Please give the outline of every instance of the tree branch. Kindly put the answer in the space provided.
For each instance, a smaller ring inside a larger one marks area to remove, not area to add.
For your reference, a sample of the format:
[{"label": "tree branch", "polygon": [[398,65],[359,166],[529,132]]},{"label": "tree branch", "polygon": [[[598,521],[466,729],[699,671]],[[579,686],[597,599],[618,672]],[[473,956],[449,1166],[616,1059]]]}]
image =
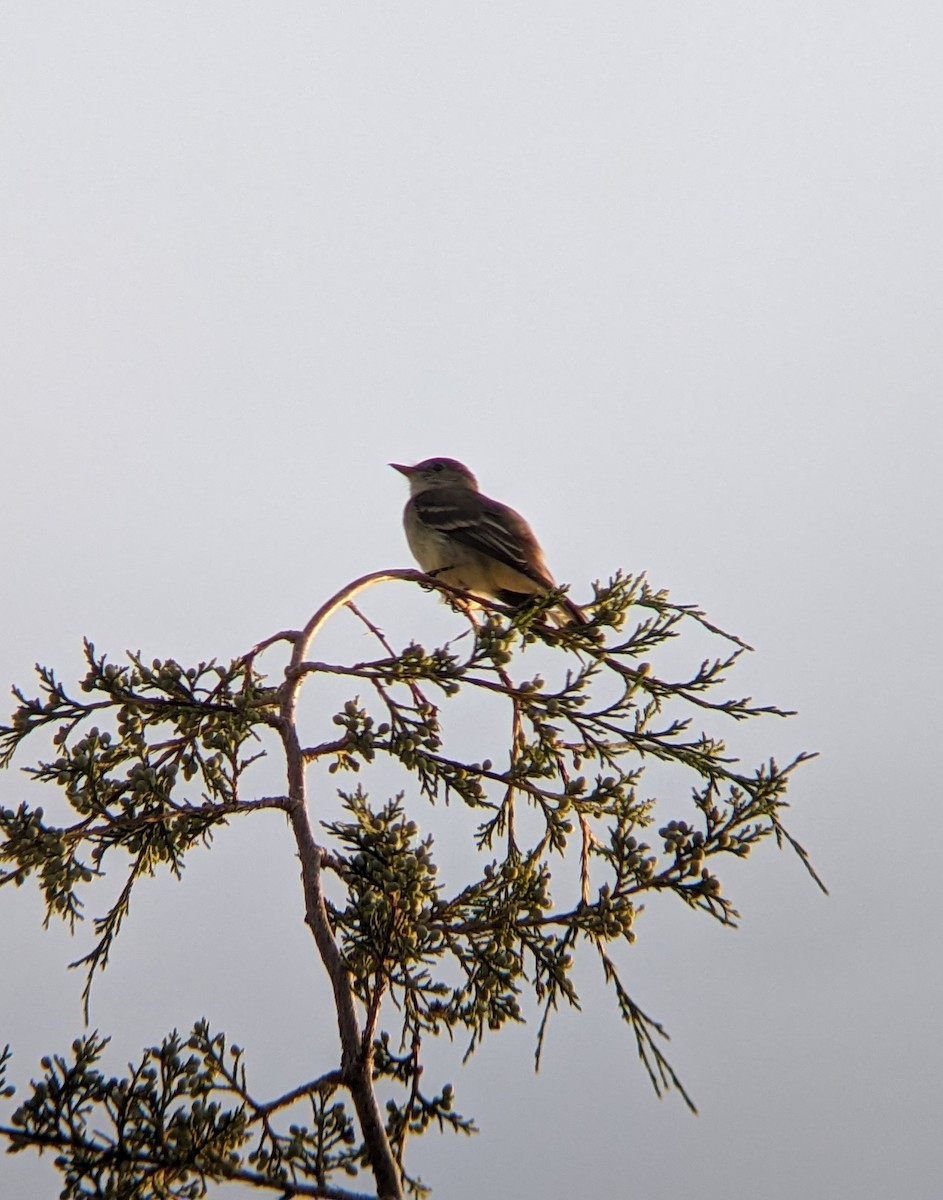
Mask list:
[{"label": "tree branch", "polygon": [[386,577],[388,573],[374,573],[341,590],[315,613],[294,645],[280,704],[281,727],[288,773],[290,806],[288,812],[300,858],[307,920],[332,987],[342,1054],[341,1071],[352,1098],[378,1188],[379,1200],[403,1200],[400,1173],[393,1155],[373,1086],[370,1047],[364,1047],[354,1002],[352,979],[335,938],[326,907],[321,878],[322,850],[314,838],[306,806],[305,756],[299,741],[296,723],[297,702],[302,680],[297,671],[315,634],[330,614],[362,589]]}]

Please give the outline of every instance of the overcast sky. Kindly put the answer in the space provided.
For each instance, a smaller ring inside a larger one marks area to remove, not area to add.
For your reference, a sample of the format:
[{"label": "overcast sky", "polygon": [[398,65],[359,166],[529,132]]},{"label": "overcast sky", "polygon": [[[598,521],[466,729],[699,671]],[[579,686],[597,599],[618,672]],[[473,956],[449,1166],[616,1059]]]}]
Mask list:
[{"label": "overcast sky", "polygon": [[[553,1026],[540,1075],[532,1074],[533,1027],[491,1040],[468,1070],[440,1059],[481,1135],[415,1142],[413,1167],[447,1200],[494,1195],[790,1200],[939,1200],[942,1073],[939,850],[941,427],[943,12],[935,2],[448,3],[48,3],[7,0],[0,21],[0,303],[2,625],[0,683],[27,683],[36,659],[75,675],[83,634],[107,651],[228,659],[277,629],[300,626],[324,598],[359,573],[410,563],[400,524],[405,482],[385,464],[447,453],[471,464],[486,491],[528,514],[556,575],[580,598],[617,567],[648,576],[757,646],[735,689],[800,711],[795,720],[735,732],[746,756],[821,751],[795,779],[791,824],[832,889],[824,899],[794,858],[766,847],[731,879],[743,926],[733,934],[669,902],[649,906],[625,969],[636,999],[672,1031],[671,1059],[702,1109],[654,1099],[589,959],[582,1012]],[[147,880],[93,1003],[93,1024],[115,1035],[115,1068],[202,1013],[244,1045],[262,1092],[333,1066],[333,1018],[315,1005],[320,975],[303,924],[296,864],[282,819],[272,814],[222,832],[212,853],[194,853],[183,885]],[[13,1042],[20,1082],[81,1031],[80,980],[63,966],[88,946],[56,926],[44,935],[34,887],[0,894],[0,1040]],[[398,640],[431,640],[448,622],[430,599],[396,587],[370,603]],[[49,1160],[0,1158],[0,1194],[58,1195]],[[0,782],[3,803],[42,797],[12,772]],[[337,652],[361,652],[350,624],[331,633]]]}]

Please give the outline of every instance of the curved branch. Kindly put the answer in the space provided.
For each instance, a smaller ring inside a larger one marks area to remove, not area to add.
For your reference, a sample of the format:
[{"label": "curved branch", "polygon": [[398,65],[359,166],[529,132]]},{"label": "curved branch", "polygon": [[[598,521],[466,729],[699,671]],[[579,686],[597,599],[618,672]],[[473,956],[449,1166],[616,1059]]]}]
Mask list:
[{"label": "curved branch", "polygon": [[388,581],[400,581],[417,583],[428,589],[437,591],[447,598],[506,614],[515,611],[505,605],[460,588],[454,587],[439,580],[433,576],[414,569],[402,568],[377,571],[360,577],[342,588],[315,612],[300,634],[292,638],[294,646],[289,672],[293,674],[305,660],[309,646],[321,628],[336,610],[349,604],[357,594],[376,584]]},{"label": "curved branch", "polygon": [[280,700],[279,724],[286,755],[290,803],[288,813],[300,858],[306,910],[306,920],[331,983],[341,1046],[341,1073],[356,1110],[368,1156],[376,1180],[379,1200],[403,1200],[400,1172],[391,1149],[384,1121],[373,1087],[372,1070],[372,1045],[364,1045],[354,1000],[351,975],[336,940],[326,906],[321,876],[324,853],[314,837],[306,805],[306,756],[299,739],[296,722],[297,702],[304,674],[300,669],[311,641],[328,618],[358,592],[388,578],[417,578],[418,572],[374,572],[346,586],[317,610],[293,645],[293,650]]}]

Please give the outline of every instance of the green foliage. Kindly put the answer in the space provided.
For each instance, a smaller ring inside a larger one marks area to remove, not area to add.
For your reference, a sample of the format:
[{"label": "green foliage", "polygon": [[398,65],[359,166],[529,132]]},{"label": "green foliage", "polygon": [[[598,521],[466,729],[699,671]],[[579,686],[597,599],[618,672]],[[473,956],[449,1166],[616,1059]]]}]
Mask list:
[{"label": "green foliage", "polygon": [[[343,593],[300,633],[279,634],[225,668],[209,662],[186,670],[172,660],[113,664],[86,645],[88,671],[76,699],[43,667],[36,699],[16,690],[18,708],[0,735],[0,761],[6,766],[28,738],[50,733],[54,753],[25,768],[33,781],[58,788],[71,815],[63,824],[48,823],[40,806],[0,810],[0,884],[37,877],[49,917],[80,921],[86,894],[119,850],[129,865],[118,900],[95,921],[96,945],[80,961],[87,969],[86,1001],[95,971],[106,966],[139,877],[164,869],[179,877],[189,852],[235,815],[282,808],[294,829],[305,882],[306,915],[337,1002],[341,1049],[339,1066],[275,1102],[257,1103],[247,1090],[242,1052],[199,1023],[185,1046],[175,1033],[145,1055],[127,1079],[105,1078],[97,1066],[106,1042],[95,1035],[73,1043],[73,1060],[44,1059],[45,1074],[3,1131],[13,1148],[56,1146],[68,1196],[199,1197],[214,1180],[237,1179],[291,1195],[354,1196],[332,1179],[371,1170],[381,1196],[425,1191],[404,1165],[407,1139],[434,1126],[473,1133],[473,1123],[454,1111],[452,1085],[422,1090],[422,1046],[430,1036],[462,1034],[467,1058],[487,1035],[538,1013],[537,1062],[552,1014],[562,1004],[580,1006],[572,969],[584,949],[596,956],[656,1093],[673,1087],[694,1107],[661,1049],[665,1031],[628,995],[617,961],[635,939],[644,896],[670,895],[730,926],[737,916],[720,871],[770,835],[809,860],[781,824],[790,774],[807,756],[744,770],[719,736],[694,725],[786,713],[721,694],[727,674],[747,647],[637,578],[619,576],[597,590],[584,622],[558,622],[562,594],[550,594],[513,613],[488,605],[461,638],[429,651],[414,642],[398,653],[349,599],[363,581]],[[395,798],[374,803],[362,786],[342,793],[343,817],[324,822],[317,840],[308,815],[322,803],[306,783],[306,768],[320,761],[334,774],[394,763],[406,784]],[[478,822],[468,847],[469,877],[447,889],[440,880],[432,837],[420,831],[423,801],[466,805]],[[509,733],[490,759],[466,762],[445,731],[449,702],[461,691],[505,716]],[[306,651],[323,618],[345,603],[381,643],[380,657],[348,665],[309,661]],[[297,697],[309,679],[323,675],[349,679],[358,692],[334,717],[335,738],[305,747],[295,717]],[[677,680],[665,679],[645,660],[687,627],[731,647]],[[245,773],[258,756],[264,730],[281,740],[288,783],[284,796],[245,796]],[[294,649],[280,688],[269,688],[254,666],[258,655],[281,640]],[[308,1120],[277,1133],[272,1118],[302,1102]],[[538,655],[543,672],[511,676],[525,651]],[[645,767],[658,762],[659,796],[642,792]],[[388,1095],[385,1118],[377,1105],[377,1088]],[[320,880],[333,879],[330,900]]]},{"label": "green foliage", "polygon": [[[63,1200],[78,1200],[90,1196],[190,1200],[206,1194],[207,1182],[240,1181],[285,1192],[309,1179],[321,1181],[338,1169],[354,1175],[364,1149],[357,1147],[354,1126],[343,1102],[334,1099],[339,1084],[331,1075],[311,1082],[274,1101],[259,1103],[248,1090],[243,1051],[199,1021],[186,1041],[174,1031],[158,1046],[147,1049],[125,1077],[107,1077],[98,1066],[109,1040],[95,1033],[73,1041],[71,1061],[61,1054],[41,1060],[45,1074],[12,1115],[10,1128],[5,1130],[13,1152],[33,1147],[54,1149],[64,1180]],[[291,1123],[286,1131],[276,1129],[276,1118],[303,1103],[310,1111],[310,1124]]]},{"label": "green foliage", "polygon": [[[172,660],[145,665],[137,655],[130,655],[128,666],[117,666],[96,655],[93,644],[84,643],[88,672],[79,687],[90,699],[71,698],[52,671],[38,666],[39,696],[30,699],[14,688],[19,703],[9,726],[0,727],[0,765],[7,766],[25,738],[51,727],[54,757],[24,768],[35,781],[58,786],[79,821],[66,828],[45,824],[43,808],[21,804],[16,811],[0,808],[0,858],[15,865],[0,875],[0,882],[22,884],[31,873],[38,872],[48,917],[61,916],[73,926],[84,906],[78,889],[103,872],[103,860],[117,848],[131,859],[125,885],[115,905],[94,923],[99,941],[81,961],[88,969],[86,1004],[94,970],[104,967],[128,909],[134,881],[163,867],[179,877],[187,851],[210,838],[213,828],[239,807],[239,779],[257,755],[246,754],[245,746],[254,736],[254,727],[271,720],[258,679],[239,661],[225,669],[209,662],[185,670]],[[90,722],[111,716],[117,729],[114,735]],[[199,800],[186,799],[186,792],[200,788]]]}]

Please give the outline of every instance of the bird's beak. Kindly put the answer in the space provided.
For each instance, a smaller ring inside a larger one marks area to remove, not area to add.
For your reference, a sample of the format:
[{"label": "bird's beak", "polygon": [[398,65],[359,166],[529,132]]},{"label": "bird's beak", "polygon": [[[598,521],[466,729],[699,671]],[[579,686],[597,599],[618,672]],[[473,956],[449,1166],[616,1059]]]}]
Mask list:
[{"label": "bird's beak", "polygon": [[387,464],[408,478],[408,477],[412,475],[414,471],[414,467],[396,463]]}]

